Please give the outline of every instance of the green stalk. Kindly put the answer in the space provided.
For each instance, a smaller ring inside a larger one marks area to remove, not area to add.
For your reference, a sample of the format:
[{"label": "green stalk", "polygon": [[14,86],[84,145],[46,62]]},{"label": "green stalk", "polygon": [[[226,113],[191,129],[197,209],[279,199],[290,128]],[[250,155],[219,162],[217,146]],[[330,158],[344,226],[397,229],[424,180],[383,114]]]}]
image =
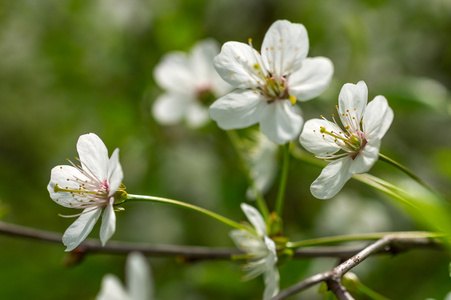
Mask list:
[{"label": "green stalk", "polygon": [[411,178],[416,181],[423,186],[429,190],[434,192],[427,184],[410,170],[404,166],[390,158],[386,156],[381,153],[379,153],[379,158],[383,161],[397,168],[403,172]]},{"label": "green stalk", "polygon": [[282,213],[285,195],[285,192],[288,175],[289,165],[290,152],[289,147],[290,149],[290,143],[286,143],[283,147],[284,147],[283,154],[283,158],[281,176],[278,193],[275,206],[275,210],[276,214],[280,217]]},{"label": "green stalk", "polygon": [[165,198],[150,196],[128,194],[126,202],[129,201],[144,201],[164,203],[185,208],[207,216],[212,218],[234,228],[239,230],[243,229],[248,230],[250,229],[234,221],[215,213],[203,208],[190,204],[175,200]]},{"label": "green stalk", "polygon": [[360,293],[365,295],[371,299],[376,300],[389,300],[389,298],[387,298],[373,290],[359,282],[357,289]]},{"label": "green stalk", "polygon": [[236,131],[232,130],[227,130],[227,134],[232,143],[234,149],[239,159],[245,174],[250,185],[252,189],[255,194],[257,207],[261,213],[265,221],[267,222],[269,218],[269,210],[265,200],[260,192],[256,187],[254,182],[252,178],[250,177],[248,168],[246,166],[245,162],[243,161],[242,154],[243,145]]},{"label": "green stalk", "polygon": [[440,237],[444,236],[444,234],[432,232],[418,231],[410,231],[408,232],[389,232],[369,233],[363,234],[341,235],[336,236],[319,238],[294,242],[288,242],[286,246],[292,249],[300,247],[305,247],[321,245],[326,244],[336,243],[340,243],[352,241],[378,240],[388,235],[393,236],[398,236],[401,238],[433,238]]}]

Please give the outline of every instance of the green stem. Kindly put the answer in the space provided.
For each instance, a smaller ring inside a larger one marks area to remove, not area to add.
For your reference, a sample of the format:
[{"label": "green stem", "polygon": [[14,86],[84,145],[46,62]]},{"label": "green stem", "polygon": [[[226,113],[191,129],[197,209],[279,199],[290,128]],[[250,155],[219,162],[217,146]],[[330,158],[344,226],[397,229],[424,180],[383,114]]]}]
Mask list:
[{"label": "green stem", "polygon": [[409,197],[402,197],[399,193],[405,194],[403,195],[408,195],[408,193],[397,187],[379,178],[369,174],[365,173],[366,174],[355,174],[351,177],[356,180],[366,184],[381,191],[390,196],[401,201],[409,206],[414,208],[418,210],[417,206],[409,200]]},{"label": "green stem", "polygon": [[390,164],[395,167],[399,169],[411,178],[416,181],[420,184],[424,186],[426,188],[431,191],[433,191],[427,184],[410,170],[408,169],[404,166],[390,158],[386,156],[381,153],[379,153],[379,158],[383,161]]},{"label": "green stem", "polygon": [[432,232],[418,231],[412,231],[408,232],[388,232],[372,233],[362,234],[342,235],[312,239],[295,242],[288,242],[286,246],[293,249],[293,248],[314,246],[333,243],[339,243],[353,241],[374,240],[378,240],[388,235],[393,236],[398,236],[401,238],[435,238],[444,236],[444,234]]},{"label": "green stem", "polygon": [[150,196],[128,194],[126,201],[146,201],[164,203],[173,205],[183,207],[207,216],[217,220],[227,225],[237,229],[243,229],[248,230],[248,228],[234,221],[215,213],[200,207],[190,204],[175,200],[165,198]]},{"label": "green stem", "polygon": [[365,295],[371,299],[376,300],[389,300],[389,299],[371,289],[359,282],[357,289],[359,292]]},{"label": "green stem", "polygon": [[245,174],[250,185],[255,195],[256,200],[256,204],[264,219],[267,222],[269,218],[269,210],[265,200],[261,193],[255,185],[255,181],[251,178],[250,173],[243,160],[242,156],[243,146],[241,140],[236,131],[232,130],[227,130],[227,134],[232,143],[234,149],[239,159]]},{"label": "green stem", "polygon": [[280,217],[282,213],[284,200],[285,196],[285,192],[288,175],[289,166],[290,150],[289,152],[290,144],[291,143],[287,143],[282,147],[284,147],[283,152],[283,158],[281,176],[278,193],[275,206],[275,210],[276,214]]}]

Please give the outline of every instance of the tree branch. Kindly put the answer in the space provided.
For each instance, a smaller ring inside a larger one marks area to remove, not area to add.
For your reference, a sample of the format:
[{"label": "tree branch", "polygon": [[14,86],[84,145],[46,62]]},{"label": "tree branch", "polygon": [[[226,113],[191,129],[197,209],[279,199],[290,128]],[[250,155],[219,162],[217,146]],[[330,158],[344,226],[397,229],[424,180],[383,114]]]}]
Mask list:
[{"label": "tree branch", "polygon": [[[222,249],[205,247],[185,246],[163,245],[153,245],[134,243],[128,243],[111,241],[103,247],[99,241],[91,239],[87,239],[76,250],[79,254],[100,253],[125,254],[134,251],[138,251],[148,256],[179,256],[187,260],[214,259],[222,259],[229,260],[232,255],[239,255],[244,253],[236,249]],[[294,252],[294,258],[336,257],[346,259],[367,248],[366,246],[317,246],[311,247],[298,248]],[[62,234],[11,224],[4,222],[0,222],[0,234],[13,237],[24,238],[58,244],[62,245]],[[412,248],[438,248],[439,244],[436,240],[432,240],[428,238],[404,239],[400,244],[393,240],[390,249],[383,249],[377,253],[395,253],[406,251]]]},{"label": "tree branch", "polygon": [[[395,254],[417,247],[422,248],[426,247],[431,248],[439,248],[441,244],[437,239],[419,237],[415,237],[407,233],[405,234],[389,235],[364,248],[356,254],[351,257],[331,270],[314,275],[280,292],[273,300],[282,300],[311,286],[323,282],[325,282],[330,290],[340,299],[349,300],[354,299],[344,287],[341,282],[341,278],[350,270],[372,255],[380,253],[390,253]],[[346,254],[345,250],[340,254]],[[353,250],[350,248],[348,254]]]}]

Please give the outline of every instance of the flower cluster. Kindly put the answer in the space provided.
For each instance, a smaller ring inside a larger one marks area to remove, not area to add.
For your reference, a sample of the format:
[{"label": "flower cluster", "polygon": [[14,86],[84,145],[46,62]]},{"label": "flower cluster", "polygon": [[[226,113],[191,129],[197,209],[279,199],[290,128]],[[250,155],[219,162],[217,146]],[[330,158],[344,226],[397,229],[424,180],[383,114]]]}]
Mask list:
[{"label": "flower cluster", "polygon": [[[320,200],[334,197],[354,174],[368,172],[378,159],[381,140],[393,122],[393,112],[384,96],[378,96],[367,105],[368,92],[366,84],[362,81],[355,84],[344,84],[338,98],[337,115],[342,127],[338,123],[334,114],[331,122],[324,118],[308,120],[305,124],[295,103],[317,97],[328,87],[333,74],[333,63],[326,57],[307,58],[309,44],[306,28],[301,24],[294,24],[284,20],[273,23],[265,35],[260,52],[254,49],[250,40],[248,44],[236,42],[225,42],[219,54],[219,46],[212,40],[205,40],[195,45],[189,55],[177,51],[165,56],[155,69],[155,81],[167,91],[157,99],[153,106],[153,115],[161,124],[174,124],[185,120],[190,127],[198,127],[207,123],[210,117],[223,129],[237,129],[259,124],[262,135],[255,138],[259,147],[248,156],[247,163],[254,190],[248,190],[248,197],[263,201],[256,192],[264,192],[270,187],[277,169],[277,145],[289,142],[299,137],[301,145],[320,159],[330,162],[311,186],[311,193]],[[265,283],[264,300],[272,299],[279,291],[278,255],[273,237],[278,243],[279,255],[285,245],[281,245],[285,239],[276,240],[270,219],[267,224],[258,210],[244,203],[241,208],[252,226],[237,223],[192,205],[169,199],[148,196],[127,195],[122,184],[123,174],[119,159],[119,150],[115,149],[109,158],[106,146],[97,135],[91,133],[80,136],[77,146],[79,164],[57,166],[52,169],[50,181],[47,188],[53,201],[65,207],[79,209],[80,213],[70,216],[79,218],[64,232],[63,242],[67,247],[66,251],[72,251],[89,235],[103,211],[100,239],[104,246],[116,230],[114,205],[124,199],[149,199],[193,209],[217,219],[237,229],[230,232],[230,236],[238,248],[244,252],[247,262],[243,267],[245,280],[262,275]],[[133,253],[127,260],[127,289],[124,289],[116,277],[109,275],[104,278],[97,300],[110,299],[144,300],[151,298],[150,273],[144,257]],[[280,218],[279,200],[283,198],[286,176],[282,176],[274,217]],[[287,170],[290,145],[287,145],[282,170]],[[259,205],[265,217],[269,215],[268,208]],[[231,93],[229,84],[235,88]],[[217,99],[210,107],[208,112],[208,105]]]}]

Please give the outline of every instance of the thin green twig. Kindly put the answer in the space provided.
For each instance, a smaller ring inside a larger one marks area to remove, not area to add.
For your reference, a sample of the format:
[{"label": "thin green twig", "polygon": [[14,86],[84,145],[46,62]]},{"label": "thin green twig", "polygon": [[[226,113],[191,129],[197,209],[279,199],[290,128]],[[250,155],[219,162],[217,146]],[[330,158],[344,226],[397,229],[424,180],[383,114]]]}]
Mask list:
[{"label": "thin green twig", "polygon": [[435,191],[429,186],[420,178],[410,170],[401,164],[381,153],[379,153],[379,158],[383,161],[397,168],[403,172],[411,178],[429,190],[435,193]]},{"label": "thin green twig", "polygon": [[278,193],[275,206],[275,212],[280,218],[282,214],[285,195],[286,186],[287,182],[289,166],[290,150],[289,151],[290,145],[290,143],[286,143],[283,147],[283,158],[281,176]]},{"label": "thin green twig", "polygon": [[253,192],[255,196],[257,206],[263,217],[266,222],[269,218],[269,210],[265,200],[263,196],[256,186],[254,180],[251,178],[249,170],[243,160],[242,153],[244,147],[243,146],[241,140],[236,131],[232,130],[225,131],[226,132],[239,159],[242,167]]},{"label": "thin green twig", "polygon": [[144,201],[164,203],[189,209],[217,220],[227,225],[237,229],[242,229],[249,230],[249,228],[238,223],[232,220],[203,208],[187,203],[171,199],[159,197],[149,196],[138,195],[128,194],[126,202],[133,201]]},{"label": "thin green twig", "polygon": [[405,239],[410,238],[433,238],[442,237],[445,235],[442,233],[431,232],[421,231],[409,231],[407,232],[386,232],[372,233],[360,234],[342,235],[312,239],[295,242],[288,242],[287,245],[288,248],[292,248],[315,246],[334,243],[340,243],[352,241],[377,240],[385,237],[389,235],[394,236]]}]

